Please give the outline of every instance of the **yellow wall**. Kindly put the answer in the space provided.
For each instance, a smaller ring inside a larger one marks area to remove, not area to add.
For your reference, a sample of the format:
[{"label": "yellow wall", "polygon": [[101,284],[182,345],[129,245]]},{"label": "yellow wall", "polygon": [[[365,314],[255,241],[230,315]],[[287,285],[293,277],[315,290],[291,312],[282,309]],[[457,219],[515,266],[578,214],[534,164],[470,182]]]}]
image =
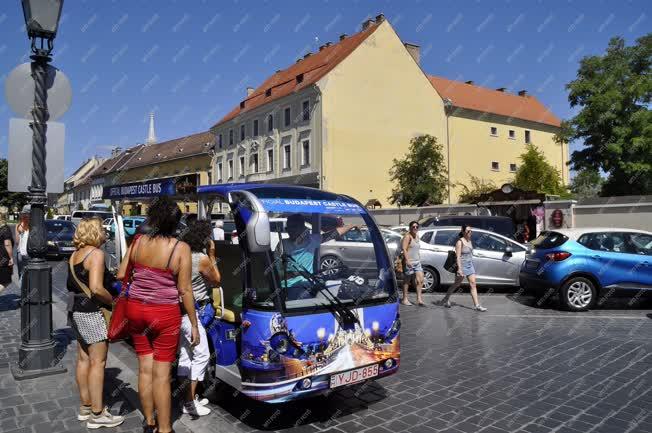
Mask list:
[{"label": "yellow wall", "polygon": [[[525,130],[530,130],[531,140],[545,155],[549,163],[553,164],[561,173],[564,183],[568,183],[568,168],[565,164],[568,158],[566,145],[562,146],[553,142],[555,128],[531,122],[513,120],[511,124],[506,123],[506,119],[497,116],[473,114],[474,119],[452,115],[449,119],[450,133],[451,171],[451,182],[456,183],[460,182],[470,186],[469,179],[469,174],[484,179],[493,181],[498,188],[503,184],[513,181],[515,173],[510,172],[510,164],[521,165],[520,156],[525,150]],[[462,188],[452,188],[452,201],[456,202]],[[491,161],[499,161],[499,171],[492,170]],[[492,136],[489,131],[492,126],[497,128],[498,136]],[[515,130],[515,139],[509,139],[509,130]]]},{"label": "yellow wall", "polygon": [[388,198],[392,189],[388,172],[394,158],[402,158],[408,150],[410,139],[418,135],[429,134],[434,136],[445,146],[445,120],[443,102],[386,20],[371,36],[324,78],[318,82],[322,95],[323,130],[322,135],[323,159],[322,184],[323,189],[350,195],[364,204],[371,198],[377,198],[386,207],[389,203]]}]

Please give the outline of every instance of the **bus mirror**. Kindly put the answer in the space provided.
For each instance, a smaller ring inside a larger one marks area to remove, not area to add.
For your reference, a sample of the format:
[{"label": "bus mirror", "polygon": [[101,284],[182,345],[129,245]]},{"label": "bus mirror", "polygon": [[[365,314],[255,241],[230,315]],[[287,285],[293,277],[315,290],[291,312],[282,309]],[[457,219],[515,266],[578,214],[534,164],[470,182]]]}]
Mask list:
[{"label": "bus mirror", "polygon": [[263,252],[269,250],[270,246],[270,228],[268,216],[266,212],[253,212],[250,219],[247,223],[247,231],[246,233],[248,248],[250,252]]}]

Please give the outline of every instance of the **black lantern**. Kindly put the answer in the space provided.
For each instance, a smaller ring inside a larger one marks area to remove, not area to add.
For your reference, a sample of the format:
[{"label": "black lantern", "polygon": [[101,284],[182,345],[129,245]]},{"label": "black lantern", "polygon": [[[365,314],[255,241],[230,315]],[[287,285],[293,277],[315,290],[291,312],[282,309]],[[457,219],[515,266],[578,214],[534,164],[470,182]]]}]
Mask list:
[{"label": "black lantern", "polygon": [[33,38],[53,39],[56,35],[63,4],[63,0],[22,0],[22,4],[28,37]]}]

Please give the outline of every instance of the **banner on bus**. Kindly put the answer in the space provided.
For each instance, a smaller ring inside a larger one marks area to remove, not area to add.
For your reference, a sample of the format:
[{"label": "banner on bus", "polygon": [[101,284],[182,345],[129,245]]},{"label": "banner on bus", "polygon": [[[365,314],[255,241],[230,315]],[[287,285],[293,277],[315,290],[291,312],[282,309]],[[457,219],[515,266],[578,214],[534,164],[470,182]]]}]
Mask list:
[{"label": "banner on bus", "polygon": [[116,185],[104,186],[103,191],[103,199],[114,199],[145,198],[163,195],[180,195],[195,194],[197,186],[197,173],[191,175],[157,179]]}]

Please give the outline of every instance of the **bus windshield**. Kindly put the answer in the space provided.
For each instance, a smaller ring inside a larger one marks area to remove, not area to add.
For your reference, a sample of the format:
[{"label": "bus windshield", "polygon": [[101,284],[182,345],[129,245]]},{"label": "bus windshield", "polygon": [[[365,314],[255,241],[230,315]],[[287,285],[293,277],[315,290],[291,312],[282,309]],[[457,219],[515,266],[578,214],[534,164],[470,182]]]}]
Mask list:
[{"label": "bus windshield", "polygon": [[369,302],[381,302],[394,297],[395,291],[393,278],[382,235],[376,228],[369,229],[368,222],[375,228],[368,215],[343,211],[339,213],[306,212],[302,212],[268,211],[270,223],[272,260],[271,266],[275,268],[276,284],[279,288],[280,298],[287,310],[325,308],[344,305],[352,307]]}]

